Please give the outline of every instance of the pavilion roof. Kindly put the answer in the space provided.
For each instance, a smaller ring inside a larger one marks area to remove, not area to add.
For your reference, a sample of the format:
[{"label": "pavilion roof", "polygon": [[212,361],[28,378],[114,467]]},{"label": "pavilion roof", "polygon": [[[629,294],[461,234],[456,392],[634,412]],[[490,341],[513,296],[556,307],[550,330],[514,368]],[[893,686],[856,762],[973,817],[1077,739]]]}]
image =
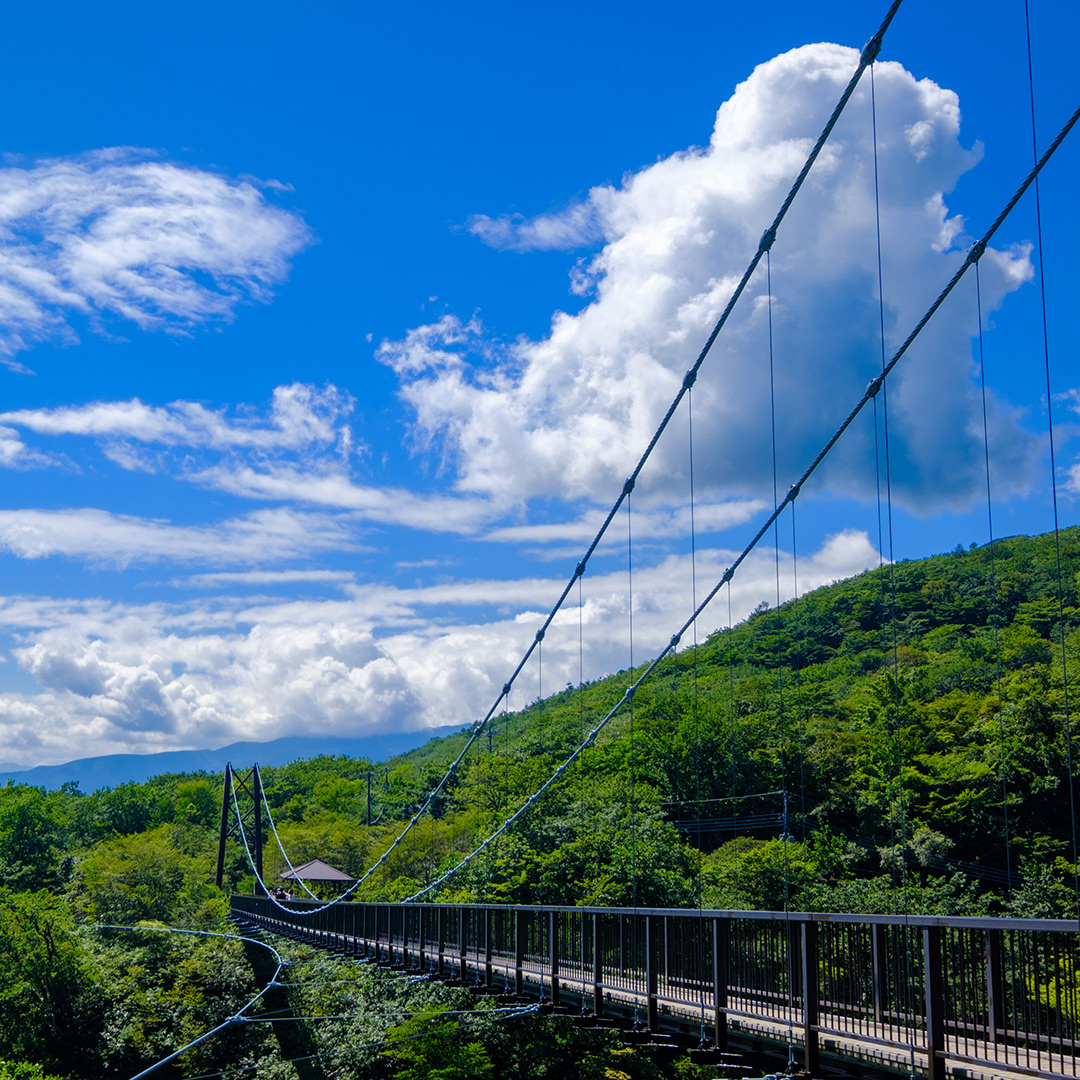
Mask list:
[{"label": "pavilion roof", "polygon": [[348,882],[354,879],[319,859],[316,859],[280,874],[281,879],[294,880]]}]

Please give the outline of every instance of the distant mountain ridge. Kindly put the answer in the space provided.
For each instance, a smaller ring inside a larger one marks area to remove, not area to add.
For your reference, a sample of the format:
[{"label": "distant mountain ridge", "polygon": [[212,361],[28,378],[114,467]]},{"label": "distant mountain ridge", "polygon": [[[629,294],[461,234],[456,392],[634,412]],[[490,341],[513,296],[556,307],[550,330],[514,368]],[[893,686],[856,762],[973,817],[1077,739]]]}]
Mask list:
[{"label": "distant mountain ridge", "polygon": [[379,762],[416,748],[435,738],[456,733],[461,728],[450,726],[402,733],[387,733],[358,738],[328,738],[286,737],[266,742],[240,742],[212,750],[168,751],[151,754],[120,754],[78,759],[63,764],[0,772],[0,785],[10,782],[56,790],[66,783],[75,782],[84,793],[129,782],[141,783],[153,777],[169,773],[220,772],[230,760],[237,769],[247,768],[256,761],[260,766],[285,764],[292,761],[327,755],[339,755]]}]

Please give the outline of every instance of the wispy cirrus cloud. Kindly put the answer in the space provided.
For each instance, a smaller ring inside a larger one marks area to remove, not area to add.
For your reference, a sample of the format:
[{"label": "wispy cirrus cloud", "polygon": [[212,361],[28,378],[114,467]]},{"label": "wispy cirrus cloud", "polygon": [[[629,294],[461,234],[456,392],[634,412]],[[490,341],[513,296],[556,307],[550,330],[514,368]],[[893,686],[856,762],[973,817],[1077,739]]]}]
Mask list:
[{"label": "wispy cirrus cloud", "polygon": [[263,185],[169,162],[146,150],[115,148],[81,155],[0,168],[0,362],[19,369],[16,355],[42,341],[76,341],[75,319],[97,328],[118,320],[143,329],[185,334],[206,323],[229,321],[240,303],[267,300],[274,285],[287,277],[291,258],[312,241],[310,231],[298,216],[269,203]]},{"label": "wispy cirrus cloud", "polygon": [[186,563],[234,564],[258,564],[308,558],[313,553],[331,550],[360,550],[352,520],[330,514],[302,513],[287,509],[268,509],[209,525],[176,525],[166,521],[113,513],[93,507],[61,510],[0,510],[0,549],[25,559],[59,556],[84,560],[96,565],[120,567],[163,561]]},{"label": "wispy cirrus cloud", "polygon": [[285,463],[266,467],[237,464],[222,464],[190,475],[190,479],[207,487],[249,499],[295,501],[354,511],[366,520],[438,532],[470,534],[500,512],[488,500],[440,495],[425,495],[397,488],[358,484],[341,469],[312,469]]},{"label": "wispy cirrus cloud", "polygon": [[295,450],[312,445],[333,443],[343,438],[343,422],[353,410],[354,402],[350,395],[331,385],[318,388],[308,384],[295,383],[274,388],[269,414],[264,418],[248,415],[228,417],[225,409],[212,409],[199,402],[179,401],[163,406],[147,405],[137,398],[125,401],[97,402],[75,407],[11,410],[0,414],[0,421],[50,436],[74,435],[102,439],[126,439],[148,444],[209,449]]},{"label": "wispy cirrus cloud", "polygon": [[519,214],[494,217],[480,214],[470,217],[467,224],[468,230],[490,246],[503,250],[525,251],[536,250],[570,250],[592,244],[604,239],[605,218],[600,208],[610,192],[611,188],[597,188],[591,191],[588,200],[576,203],[559,213],[544,214],[528,219]]},{"label": "wispy cirrus cloud", "polygon": [[256,570],[232,572],[218,572],[194,575],[173,581],[177,587],[205,589],[230,588],[236,586],[255,587],[307,584],[340,586],[354,581],[355,575],[352,571],[312,570],[284,570],[276,571]]},{"label": "wispy cirrus cloud", "polygon": [[350,426],[355,399],[331,384],[320,388],[298,383],[275,388],[269,410],[265,414],[246,406],[231,411],[182,400],[159,407],[135,399],[62,408],[11,410],[0,415],[0,445],[0,467],[28,467],[52,460],[22,444],[16,427],[47,437],[75,436],[93,440],[113,463],[126,470],[171,474],[177,480],[254,501],[298,503],[355,512],[368,521],[440,532],[472,534],[501,512],[487,499],[421,493],[359,482],[350,474],[354,457],[365,450]]},{"label": "wispy cirrus cloud", "polygon": [[[698,504],[692,511],[688,504],[674,507],[655,506],[636,510],[633,519],[634,540],[664,540],[691,534],[691,524],[694,530],[704,532],[721,531],[746,522],[767,505],[762,500],[734,499],[727,502]],[[486,532],[481,539],[512,543],[534,543],[553,544],[575,542],[584,545],[595,536],[606,515],[603,510],[590,510],[576,519],[546,523],[531,523],[499,526]],[[617,539],[609,535],[608,542],[622,545],[625,539],[619,534]]]},{"label": "wispy cirrus cloud", "polygon": [[23,469],[37,468],[58,464],[58,459],[50,455],[39,453],[29,448],[19,436],[17,430],[0,425],[0,468]]}]

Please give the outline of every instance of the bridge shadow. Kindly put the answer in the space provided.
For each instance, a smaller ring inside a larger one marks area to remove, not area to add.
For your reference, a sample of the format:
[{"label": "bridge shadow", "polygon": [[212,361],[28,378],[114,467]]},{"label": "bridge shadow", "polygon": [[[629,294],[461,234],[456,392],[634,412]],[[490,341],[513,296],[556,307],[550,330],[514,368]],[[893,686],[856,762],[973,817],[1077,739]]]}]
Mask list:
[{"label": "bridge shadow", "polygon": [[[282,1058],[292,1063],[300,1080],[329,1080],[316,1057],[318,1050],[304,1020],[276,1022],[270,1025],[277,1040]],[[275,974],[276,964],[268,950],[246,939],[243,943],[245,955],[257,981],[262,985],[269,983]],[[284,1014],[291,1009],[288,990],[280,986],[274,986],[262,997],[265,1012]]]}]

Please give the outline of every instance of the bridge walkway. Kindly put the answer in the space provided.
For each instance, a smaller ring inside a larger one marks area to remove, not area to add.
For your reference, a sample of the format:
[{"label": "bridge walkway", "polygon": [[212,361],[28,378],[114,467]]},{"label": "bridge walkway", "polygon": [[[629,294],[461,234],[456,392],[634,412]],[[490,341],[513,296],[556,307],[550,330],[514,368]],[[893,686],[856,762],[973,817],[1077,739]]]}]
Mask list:
[{"label": "bridge walkway", "polygon": [[1021,1077],[1077,1077],[1080,1069],[1080,935],[1073,921],[594,908],[528,906],[340,903],[323,907],[310,901],[275,901],[268,897],[235,896],[232,913],[268,931],[399,968],[535,996],[558,1005],[575,1004],[600,1016],[636,1014],[650,1030],[705,1031],[717,1046],[795,1047],[798,1059],[812,1076],[840,1066],[846,1073],[914,1072],[934,1080],[1014,1080]]}]

